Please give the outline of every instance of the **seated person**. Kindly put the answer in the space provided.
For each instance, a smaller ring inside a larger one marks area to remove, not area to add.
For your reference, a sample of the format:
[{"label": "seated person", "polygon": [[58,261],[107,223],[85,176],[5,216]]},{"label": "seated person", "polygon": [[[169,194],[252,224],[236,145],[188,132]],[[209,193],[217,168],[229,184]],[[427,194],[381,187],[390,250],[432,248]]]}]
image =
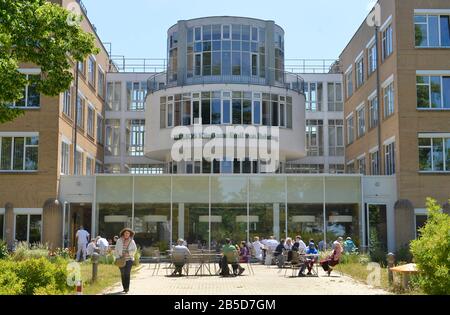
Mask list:
[{"label": "seated person", "polygon": [[245,241],[242,241],[240,245],[239,252],[239,261],[242,263],[248,263],[250,258],[250,250],[247,245]]},{"label": "seated person", "polygon": [[347,238],[343,245],[344,253],[352,253],[356,251],[356,246],[352,240],[351,237],[347,237]]},{"label": "seated person", "polygon": [[223,255],[220,266],[221,268],[221,273],[219,273],[223,276],[230,276],[229,271],[228,264],[232,264],[233,272],[234,276],[240,275],[244,272],[245,268],[243,268],[239,265],[238,261],[239,253],[235,246],[234,246],[229,238],[225,239],[225,244],[222,249]]},{"label": "seated person", "polygon": [[333,243],[333,249],[334,247],[332,254],[324,260],[323,259],[320,263],[322,267],[328,274],[329,277],[334,267],[334,266],[338,264],[342,253],[343,252],[343,248],[341,244],[343,240],[343,238],[342,237],[338,237],[338,239],[334,242]]},{"label": "seated person", "polygon": [[273,254],[277,262],[278,267],[281,268],[283,267],[284,263],[284,258],[283,253],[285,249],[285,240],[283,239],[281,239],[280,243],[276,248]]},{"label": "seated person", "polygon": [[252,245],[254,252],[255,258],[261,261],[262,259],[263,261],[263,249],[264,245],[259,241],[259,237],[257,236],[254,237],[254,243],[253,241]]},{"label": "seated person", "polygon": [[96,240],[94,239],[92,239],[90,243],[88,245],[86,251],[86,255],[90,257],[92,256],[94,252],[98,251],[98,247],[96,245]]},{"label": "seated person", "polygon": [[[317,257],[306,257],[306,267],[308,268],[308,272],[307,275],[311,275],[312,274],[311,271],[313,267],[315,262],[317,261]],[[318,254],[318,250],[316,249],[314,241],[310,241],[309,245],[306,250],[306,255],[316,255]]]},{"label": "seated person", "polygon": [[107,252],[109,247],[109,242],[104,238],[100,236],[97,236],[96,240],[96,244],[99,249],[101,255],[106,255]]},{"label": "seated person", "polygon": [[184,240],[182,239],[178,239],[177,244],[178,245],[174,246],[172,252],[175,269],[172,275],[176,275],[178,273],[180,277],[182,274],[182,269],[184,266],[186,262],[187,256],[188,258],[191,254],[191,253],[188,248],[184,245]]}]

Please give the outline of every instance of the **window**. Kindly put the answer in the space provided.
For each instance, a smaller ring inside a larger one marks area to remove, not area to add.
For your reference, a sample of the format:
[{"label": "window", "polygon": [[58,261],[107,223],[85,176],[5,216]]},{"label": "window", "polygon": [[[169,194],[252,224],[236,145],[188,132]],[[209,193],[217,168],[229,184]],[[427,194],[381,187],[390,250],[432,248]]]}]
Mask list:
[{"label": "window", "polygon": [[120,120],[118,119],[107,119],[105,125],[105,148],[106,150],[105,155],[118,156],[120,153]]},{"label": "window", "polygon": [[30,244],[38,243],[41,241],[41,237],[42,219],[41,215],[25,214],[17,214],[15,217],[15,240],[19,242],[26,242]]},{"label": "window", "polygon": [[103,173],[103,166],[101,162],[97,161],[95,163],[95,174],[98,174]]},{"label": "window", "polygon": [[385,158],[385,175],[391,175],[395,174],[395,142],[390,143],[384,146]]},{"label": "window", "polygon": [[97,113],[96,131],[97,143],[102,144],[103,144],[103,118],[98,114]]},{"label": "window", "polygon": [[78,64],[78,69],[79,73],[83,76],[85,76],[85,62],[83,61],[79,61]]},{"label": "window", "polygon": [[68,90],[64,92],[63,97],[63,113],[68,117],[72,117],[72,112],[71,93],[71,88],[68,89]]},{"label": "window", "polygon": [[75,166],[74,175],[82,175],[83,173],[83,153],[77,149],[76,151],[75,158]]},{"label": "window", "polygon": [[67,143],[63,141],[61,143],[61,174],[68,175],[70,175],[70,144]]},{"label": "window", "polygon": [[415,27],[415,46],[423,48],[428,47],[450,47],[450,15],[415,15],[414,19]]},{"label": "window", "polygon": [[313,112],[319,112],[321,111],[323,96],[323,84],[320,82],[305,82],[305,90],[306,106],[306,110]]},{"label": "window", "polygon": [[323,120],[306,120],[306,134],[307,156],[323,156]]},{"label": "window", "polygon": [[0,171],[36,171],[38,168],[38,156],[39,136],[0,136]]},{"label": "window", "polygon": [[355,139],[354,128],[354,118],[352,114],[351,116],[347,118],[346,122],[347,126],[347,143],[348,145],[352,143],[353,143],[354,139]]},{"label": "window", "polygon": [[360,58],[356,63],[356,82],[357,88],[361,87],[363,85],[364,81],[364,58]]},{"label": "window", "polygon": [[94,160],[92,158],[88,157],[86,159],[86,176],[89,176],[93,174],[93,170]]},{"label": "window", "polygon": [[343,110],[342,86],[340,82],[329,82],[327,86],[328,86],[328,111],[333,112],[342,112]]},{"label": "window", "polygon": [[383,88],[384,111],[384,117],[386,118],[390,116],[394,113],[394,83],[392,82]]},{"label": "window", "polygon": [[379,170],[380,172],[378,161],[379,161],[378,157],[379,153],[378,150],[373,152],[372,151],[369,155],[370,157],[370,161],[371,175],[380,175]]},{"label": "window", "polygon": [[365,116],[365,106],[363,106],[356,110],[357,116],[357,127],[358,137],[362,137],[365,133],[366,129]]},{"label": "window", "polygon": [[368,71],[369,75],[376,71],[377,67],[378,60],[377,59],[377,48],[375,44],[375,43],[373,44],[368,49]]},{"label": "window", "polygon": [[121,92],[122,86],[121,82],[108,82],[107,85],[107,110],[114,111],[120,111],[121,97]]},{"label": "window", "polygon": [[103,71],[99,68],[98,71],[98,82],[97,86],[98,90],[98,94],[103,100],[105,96],[105,75]]},{"label": "window", "polygon": [[417,108],[422,109],[450,109],[450,76],[417,76],[416,86],[417,90]]},{"label": "window", "polygon": [[419,135],[419,171],[438,172],[450,172],[450,135],[444,137],[438,136],[436,137],[427,135],[421,136]]},{"label": "window", "polygon": [[37,90],[37,83],[40,79],[40,75],[31,75],[27,74],[25,75],[27,83],[23,91],[23,97],[19,100],[12,103],[10,107],[22,108],[26,109],[27,108],[40,108],[40,94]]},{"label": "window", "polygon": [[354,174],[355,172],[355,163],[353,159],[352,161],[348,162],[347,161],[346,169],[346,173],[350,174]]},{"label": "window", "polygon": [[88,60],[88,80],[89,84],[93,87],[95,87],[95,78],[96,66],[94,57],[90,56]]},{"label": "window", "polygon": [[127,150],[129,155],[134,156],[144,156],[144,146],[145,124],[145,120],[129,120],[127,123],[127,134],[128,132],[127,141]]},{"label": "window", "polygon": [[378,99],[376,96],[371,99],[369,99],[369,128],[375,128],[378,124],[378,115],[379,117],[378,110]]},{"label": "window", "polygon": [[129,170],[129,174],[163,174],[164,170],[164,165],[157,165],[137,164],[132,164],[128,166]]},{"label": "window", "polygon": [[363,156],[357,159],[358,171],[359,174],[366,175],[366,169],[365,156]]},{"label": "window", "polygon": [[343,164],[330,164],[329,167],[329,173],[332,174],[344,174],[345,172],[345,165]]},{"label": "window", "polygon": [[329,151],[329,156],[344,156],[344,139],[343,120],[336,119],[338,120],[328,120],[328,129]]},{"label": "window", "polygon": [[289,163],[285,165],[285,173],[309,174],[315,174],[324,173],[324,165],[322,164],[297,164]]},{"label": "window", "polygon": [[94,129],[95,111],[91,104],[90,106],[89,104],[88,108],[87,127],[87,132],[89,136],[94,137]]},{"label": "window", "polygon": [[84,113],[85,101],[83,96],[79,94],[78,96],[77,103],[77,109],[76,107],[77,112],[77,116],[76,120],[77,126],[78,126],[83,129],[84,129]]},{"label": "window", "polygon": [[393,52],[393,32],[392,25],[389,25],[382,33],[382,57],[383,61],[390,56]]},{"label": "window", "polygon": [[346,75],[345,73],[346,89],[346,97],[349,98],[352,96],[353,92],[353,71],[350,70]]},{"label": "window", "polygon": [[126,87],[127,85],[127,110],[130,111],[144,111],[145,107],[145,100],[147,92],[147,82],[127,82]]}]

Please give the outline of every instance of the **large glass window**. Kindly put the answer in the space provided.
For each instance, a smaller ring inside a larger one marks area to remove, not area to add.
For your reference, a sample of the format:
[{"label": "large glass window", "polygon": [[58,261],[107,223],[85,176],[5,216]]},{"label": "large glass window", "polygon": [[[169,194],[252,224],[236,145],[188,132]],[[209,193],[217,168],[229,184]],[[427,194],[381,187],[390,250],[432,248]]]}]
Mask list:
[{"label": "large glass window", "polygon": [[89,82],[91,86],[95,87],[96,81],[95,83],[96,71],[96,63],[94,57],[90,56],[88,60],[88,82]]},{"label": "large glass window", "polygon": [[394,83],[392,82],[383,88],[384,111],[384,117],[386,118],[394,114]]},{"label": "large glass window", "polygon": [[15,240],[21,242],[26,242],[30,244],[39,243],[41,240],[41,236],[42,220],[41,215],[21,214],[15,215]]},{"label": "large glass window", "polygon": [[130,111],[144,111],[145,107],[145,100],[147,92],[147,82],[143,81],[144,82],[128,82],[126,83],[127,89],[127,110]]},{"label": "large glass window", "polygon": [[395,142],[389,144],[384,146],[385,160],[385,175],[391,175],[395,174]]},{"label": "large glass window", "polygon": [[328,86],[328,111],[335,112],[342,112],[343,110],[342,86],[340,82],[329,82],[327,86]]},{"label": "large glass window", "polygon": [[373,44],[368,49],[368,67],[369,75],[373,73],[377,68],[377,48],[375,44],[375,43]]},{"label": "large glass window", "polygon": [[0,171],[36,171],[38,168],[38,156],[39,138],[38,136],[26,137],[9,137],[0,136]]},{"label": "large glass window", "polygon": [[105,133],[106,137],[105,142],[106,155],[118,156],[120,153],[120,120],[118,119],[107,119],[105,124],[105,128],[106,132]]},{"label": "large glass window", "polygon": [[102,144],[103,144],[103,119],[101,115],[99,114],[97,114],[96,129],[96,131],[97,143]]},{"label": "large glass window", "polygon": [[61,141],[61,174],[69,175],[70,173],[70,145],[67,143],[63,141],[62,143]]},{"label": "large glass window", "polygon": [[305,82],[305,90],[306,106],[306,110],[313,112],[319,112],[322,110],[323,90],[323,84],[320,82]]},{"label": "large glass window", "polygon": [[378,115],[379,117],[378,110],[378,99],[376,96],[371,99],[369,99],[369,128],[371,129],[377,126],[378,124]]},{"label": "large glass window", "polygon": [[307,156],[323,156],[323,120],[306,120],[306,132]]},{"label": "large glass window", "polygon": [[346,97],[349,98],[352,96],[353,92],[353,72],[351,69],[349,72],[345,74],[346,90]]},{"label": "large glass window", "polygon": [[87,125],[87,132],[89,136],[94,137],[94,130],[95,118],[95,112],[94,108],[90,105],[88,106]]},{"label": "large glass window", "polygon": [[23,96],[20,100],[16,101],[11,104],[12,107],[25,108],[36,108],[40,107],[40,94],[37,90],[37,83],[40,79],[40,75],[24,75],[27,81],[27,83],[23,91]]},{"label": "large glass window", "polygon": [[356,62],[356,82],[357,88],[361,87],[363,85],[364,81],[364,58],[362,58]]},{"label": "large glass window", "polygon": [[372,152],[369,155],[370,159],[371,175],[380,175],[379,155],[379,154],[379,150]]},{"label": "large glass window", "polygon": [[450,15],[415,15],[414,19],[415,27],[415,43],[416,47],[450,47]]},{"label": "large glass window", "polygon": [[107,103],[107,109],[111,111],[120,111],[122,85],[120,81],[118,82],[108,82],[107,85],[107,100],[106,105]]},{"label": "large glass window", "polygon": [[328,129],[329,151],[329,156],[344,156],[344,131],[343,120],[328,120]]},{"label": "large glass window", "polygon": [[358,157],[357,162],[358,170],[359,174],[366,175],[366,160],[365,156],[363,156],[359,158]]},{"label": "large glass window", "polygon": [[393,32],[392,25],[389,25],[382,33],[382,56],[383,60],[384,60],[390,56],[393,52]]},{"label": "large glass window", "polygon": [[76,120],[77,126],[81,128],[82,129],[84,129],[84,120],[85,104],[85,100],[83,96],[79,94],[77,100],[76,108],[77,112],[77,116]]},{"label": "large glass window", "polygon": [[450,109],[450,76],[417,76],[417,81],[416,85],[417,91],[417,108],[424,109]]},{"label": "large glass window", "polygon": [[98,90],[98,94],[103,100],[105,96],[105,75],[103,71],[99,68],[98,71],[98,84],[97,86]]},{"label": "large glass window", "polygon": [[347,144],[352,144],[355,138],[354,127],[354,118],[352,114],[351,116],[346,119],[347,131]]},{"label": "large glass window", "polygon": [[63,93],[63,112],[66,116],[71,117],[72,117],[72,113],[71,92],[71,88],[68,89],[68,90]]},{"label": "large glass window", "polygon": [[365,106],[363,106],[356,110],[357,116],[357,125],[358,137],[362,137],[365,133],[366,129],[365,108]]},{"label": "large glass window", "polygon": [[418,141],[419,143],[419,170],[424,171],[441,172],[446,171],[446,172],[450,171],[450,136],[445,138],[441,137],[431,137],[421,136]]},{"label": "large glass window", "polygon": [[139,120],[133,119],[135,120],[127,120],[127,151],[129,155],[134,156],[144,156],[144,147],[145,125],[145,120]]}]

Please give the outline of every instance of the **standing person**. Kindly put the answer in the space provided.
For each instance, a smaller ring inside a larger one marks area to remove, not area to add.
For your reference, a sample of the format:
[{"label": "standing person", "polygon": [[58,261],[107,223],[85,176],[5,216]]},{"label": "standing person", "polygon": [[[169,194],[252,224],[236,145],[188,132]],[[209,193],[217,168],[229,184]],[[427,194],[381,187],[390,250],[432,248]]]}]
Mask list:
[{"label": "standing person", "polygon": [[[77,257],[76,257],[78,262],[83,261],[86,260],[87,251],[87,246],[89,242],[89,233],[85,230],[83,226],[80,226],[79,230],[76,232],[77,246],[78,244],[77,253]],[[81,254],[82,256],[82,260],[81,259]]]},{"label": "standing person", "polygon": [[259,260],[260,262],[263,258],[263,255],[262,250],[264,246],[259,240],[259,237],[257,236],[254,237],[254,241],[252,244],[252,248],[253,246],[255,258]]},{"label": "standing person", "polygon": [[124,228],[120,233],[115,248],[115,258],[125,258],[126,263],[124,267],[120,268],[123,291],[125,294],[129,291],[131,272],[132,267],[134,259],[135,253],[137,249],[136,245],[133,239],[134,231],[128,228]]}]

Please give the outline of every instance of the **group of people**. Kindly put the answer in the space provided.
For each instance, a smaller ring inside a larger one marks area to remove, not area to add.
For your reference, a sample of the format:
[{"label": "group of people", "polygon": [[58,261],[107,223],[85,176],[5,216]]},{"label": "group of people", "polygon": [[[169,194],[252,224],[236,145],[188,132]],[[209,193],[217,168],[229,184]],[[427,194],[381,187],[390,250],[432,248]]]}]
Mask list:
[{"label": "group of people", "polygon": [[115,245],[119,237],[117,236],[114,237],[114,241],[111,240],[109,241],[105,238],[99,235],[96,237],[89,240],[90,236],[89,232],[86,231],[83,226],[80,226],[79,230],[77,230],[75,237],[77,241],[77,250],[76,259],[78,262],[86,260],[87,257],[91,257],[95,252],[101,255],[106,255],[111,245]]}]

